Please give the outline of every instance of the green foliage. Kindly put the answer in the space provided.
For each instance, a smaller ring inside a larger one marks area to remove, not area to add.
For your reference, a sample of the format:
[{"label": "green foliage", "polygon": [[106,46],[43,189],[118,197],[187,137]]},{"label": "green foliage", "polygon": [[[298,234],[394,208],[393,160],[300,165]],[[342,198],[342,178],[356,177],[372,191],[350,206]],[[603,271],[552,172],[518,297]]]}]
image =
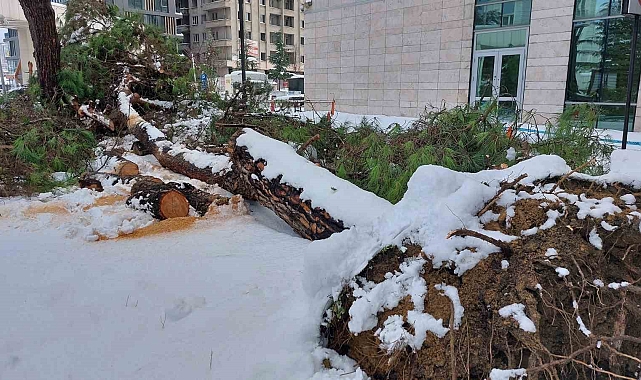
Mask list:
[{"label": "green foliage", "polygon": [[[613,147],[599,141],[594,110],[587,107],[569,109],[560,118],[556,126],[548,125],[547,134],[533,142],[531,136],[507,133],[505,124],[499,116],[495,100],[480,107],[466,105],[424,113],[415,123],[405,128],[395,125],[384,131],[377,123],[364,120],[356,126],[348,125],[333,128],[325,116],[319,123],[295,122],[291,118],[275,117],[264,120],[258,119],[245,121],[271,137],[300,146],[317,134],[321,137],[313,143],[313,152],[309,149],[303,152],[304,156],[335,172],[339,176],[394,203],[398,202],[407,190],[407,183],[416,170],[423,165],[437,165],[461,172],[472,172],[515,163],[507,162],[506,153],[509,148],[514,148],[520,160],[538,154],[555,154],[565,159],[572,168],[594,159],[595,164],[583,170],[591,174],[603,173],[603,165],[607,165]],[[226,142],[235,130],[225,129],[219,136],[219,143]]]},{"label": "green foliage", "polygon": [[59,81],[65,94],[69,96],[78,96],[81,102],[88,100],[92,97],[103,98],[112,91],[110,87],[119,73],[115,68],[122,62],[142,65],[152,70],[156,70],[154,63],[160,63],[166,78],[156,84],[157,97],[173,95],[174,77],[178,82],[186,74],[190,65],[186,57],[179,53],[175,39],[168,36],[157,26],[145,24],[141,14],[118,15],[117,8],[105,6],[103,1],[96,0],[70,0],[66,13],[67,23],[61,31],[61,39],[63,46],[61,53],[62,71],[59,77]]},{"label": "green foliage", "polygon": [[60,184],[52,180],[51,176],[52,172],[66,172],[76,176],[84,171],[93,155],[96,144],[95,138],[91,132],[79,129],[67,129],[60,131],[56,130],[51,122],[45,121],[27,130],[14,141],[12,152],[18,160],[30,165],[33,169],[28,178],[29,184],[41,191],[46,191]]},{"label": "green foliage", "polygon": [[544,137],[537,134],[536,139],[531,148],[538,154],[553,154],[562,157],[570,167],[576,168],[589,161],[594,162],[581,171],[593,175],[599,175],[604,173],[608,163],[610,155],[615,148],[611,145],[602,143],[599,138],[599,132],[596,126],[598,115],[596,108],[589,105],[576,105],[567,108],[559,118],[556,124],[547,123]]},{"label": "green foliage", "polygon": [[269,57],[269,61],[274,67],[270,70],[268,75],[270,79],[275,79],[279,80],[279,85],[281,80],[285,80],[291,77],[291,74],[287,72],[287,68],[290,64],[289,57],[286,51],[285,52],[284,42],[282,37],[282,33],[278,33],[276,40],[274,43],[276,47],[275,54],[271,54]]}]

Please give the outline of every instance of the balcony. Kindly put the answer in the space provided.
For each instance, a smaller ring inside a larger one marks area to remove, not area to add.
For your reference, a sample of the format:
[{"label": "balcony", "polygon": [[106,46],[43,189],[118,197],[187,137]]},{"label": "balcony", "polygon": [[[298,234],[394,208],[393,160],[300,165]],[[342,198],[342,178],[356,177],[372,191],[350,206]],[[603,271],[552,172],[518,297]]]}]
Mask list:
[{"label": "balcony", "polygon": [[232,20],[230,19],[217,19],[215,20],[210,20],[206,21],[205,26],[206,28],[210,28],[227,26],[231,27],[232,25]]},{"label": "balcony", "polygon": [[225,8],[230,8],[234,0],[220,0],[210,1],[204,0],[202,4],[202,9],[205,10],[209,10],[213,9],[227,7]]},{"label": "balcony", "polygon": [[214,47],[232,47],[233,45],[233,41],[230,39],[221,39],[215,40],[211,39],[207,41]]}]

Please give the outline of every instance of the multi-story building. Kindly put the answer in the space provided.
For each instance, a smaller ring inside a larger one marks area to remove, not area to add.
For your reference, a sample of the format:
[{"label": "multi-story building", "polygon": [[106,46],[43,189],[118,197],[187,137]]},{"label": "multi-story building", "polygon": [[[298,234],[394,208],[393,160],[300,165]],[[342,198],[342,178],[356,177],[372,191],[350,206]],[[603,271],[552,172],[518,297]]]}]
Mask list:
[{"label": "multi-story building", "polygon": [[303,13],[302,0],[244,0],[244,14],[240,16],[238,0],[182,0],[183,16],[179,29],[185,37],[184,43],[189,45],[189,50],[197,59],[213,47],[217,50],[224,62],[217,70],[221,76],[239,68],[239,54],[242,35],[239,18],[245,18],[245,37],[248,58],[254,62],[258,71],[268,71],[273,67],[269,62],[269,56],[276,52],[274,43],[281,33],[290,62],[289,71],[300,73],[304,72],[304,58],[303,48],[306,43],[301,31],[305,28]]},{"label": "multi-story building", "polygon": [[[5,56],[7,63],[7,71],[5,75],[12,84],[19,85],[27,85],[30,79],[30,75],[37,70],[34,54],[34,49],[28,24],[24,15],[22,8],[17,0],[0,0],[0,27],[7,28],[9,32],[5,33],[3,41],[8,45],[8,56]],[[52,0],[51,3],[58,25],[62,23],[66,9],[67,0]],[[29,69],[29,63],[31,63],[31,72]]]},{"label": "multi-story building", "polygon": [[[623,123],[632,30],[632,20],[622,15],[622,0],[311,0],[306,6],[306,95],[310,101],[336,99],[337,110],[354,113],[416,116],[427,106],[453,105],[476,102],[493,96],[498,98],[500,107],[506,110],[535,110],[541,118],[557,116],[570,104],[592,103],[600,108],[599,127],[621,129]],[[641,129],[641,111],[636,108],[638,85],[634,86],[633,104],[636,115],[637,130]],[[634,83],[639,84],[639,70],[636,66]]]},{"label": "multi-story building", "polygon": [[123,12],[128,13],[139,13],[143,15],[143,21],[148,24],[156,25],[164,30],[167,35],[177,35],[177,21],[183,17],[178,11],[176,0],[106,0],[106,4],[115,5]]}]

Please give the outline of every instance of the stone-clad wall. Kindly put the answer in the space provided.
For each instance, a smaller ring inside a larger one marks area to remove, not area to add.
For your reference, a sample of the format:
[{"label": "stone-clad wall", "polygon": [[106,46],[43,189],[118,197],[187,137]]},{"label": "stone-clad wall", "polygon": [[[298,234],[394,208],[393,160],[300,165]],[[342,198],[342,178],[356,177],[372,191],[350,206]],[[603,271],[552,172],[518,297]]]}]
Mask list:
[{"label": "stone-clad wall", "polygon": [[[428,105],[440,106],[444,102],[450,105],[468,102],[473,33],[474,0],[314,0],[305,13],[306,98],[313,101],[335,99],[339,111],[362,114],[378,114],[416,116]],[[316,109],[327,109],[318,105]]]}]

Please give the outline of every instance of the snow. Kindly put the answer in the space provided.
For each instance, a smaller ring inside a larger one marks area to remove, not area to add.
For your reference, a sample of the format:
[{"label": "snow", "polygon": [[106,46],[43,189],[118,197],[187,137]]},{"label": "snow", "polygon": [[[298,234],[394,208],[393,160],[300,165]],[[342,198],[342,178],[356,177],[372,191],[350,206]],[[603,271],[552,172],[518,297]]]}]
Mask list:
[{"label": "snow", "polygon": [[599,279],[595,279],[594,281],[593,279],[593,284],[598,287],[601,288],[599,287],[604,287],[605,285],[603,281]]},{"label": "snow", "polygon": [[4,215],[0,220],[0,288],[7,290],[3,296],[3,322],[0,326],[0,356],[13,364],[0,367],[1,378],[14,379],[112,378],[117,379],[309,379],[346,379],[338,376],[355,370],[314,373],[321,367],[312,354],[317,343],[318,328],[315,320],[309,317],[307,299],[301,287],[304,251],[309,242],[303,239],[280,233],[248,216],[225,220],[206,220],[199,222],[190,230],[136,239],[113,240],[91,243],[65,238],[63,230],[53,228],[55,222],[37,227],[35,231],[11,227]]},{"label": "snow", "polygon": [[264,159],[267,163],[262,175],[269,179],[274,179],[282,175],[281,182],[286,183],[298,188],[302,188],[301,199],[306,200],[313,200],[312,207],[318,207],[324,209],[334,218],[343,221],[347,226],[361,225],[371,221],[381,215],[390,212],[392,208],[391,203],[371,193],[361,189],[355,185],[334,175],[327,170],[317,166],[297,154],[295,150],[287,144],[267,137],[251,129],[246,128],[241,136],[237,140],[237,145],[247,147],[248,151],[254,159]]},{"label": "snow", "polygon": [[424,304],[425,290],[425,281],[420,275],[425,260],[421,259],[414,259],[401,264],[400,269],[401,271],[389,276],[382,282],[372,287],[368,286],[361,287],[355,281],[351,284],[356,298],[349,310],[349,314],[351,318],[348,324],[349,330],[355,334],[374,328],[378,321],[377,316],[378,312],[397,307],[401,299],[407,296],[411,296],[415,308],[421,312]]},{"label": "snow", "polygon": [[601,224],[602,228],[610,232],[614,231],[618,228],[617,226],[613,226],[606,222],[607,221],[602,221]]},{"label": "snow", "polygon": [[186,148],[181,144],[173,144],[171,149],[167,153],[173,156],[176,156],[182,153],[182,158],[200,169],[211,167],[212,173],[220,173],[231,168],[231,162],[227,156],[214,154]]},{"label": "snow", "polygon": [[569,273],[570,273],[568,269],[562,267],[558,267],[554,269],[557,273],[559,277],[563,278],[569,275]]},{"label": "snow", "polygon": [[622,196],[619,198],[627,204],[625,205],[632,205],[636,203],[636,197],[632,194],[626,194]]},{"label": "snow", "polygon": [[456,331],[459,328],[464,314],[464,308],[460,301],[458,290],[456,287],[448,285],[443,283],[435,285],[435,289],[443,291],[443,295],[449,297],[453,305],[454,313],[454,322],[453,327]]},{"label": "snow", "polygon": [[490,374],[490,380],[509,380],[513,378],[520,379],[527,376],[526,369],[521,368],[517,369],[510,369],[506,370],[493,368]]},{"label": "snow", "polygon": [[519,303],[515,303],[499,309],[499,316],[506,318],[512,317],[518,323],[520,328],[525,331],[533,333],[537,331],[533,321],[525,315],[525,305]]},{"label": "snow", "polygon": [[552,248],[548,248],[545,253],[545,256],[550,259],[553,259],[558,257],[558,253],[556,249]]},{"label": "snow", "polygon": [[506,159],[509,161],[514,161],[516,158],[516,150],[512,147],[511,147],[507,150]]},{"label": "snow", "polygon": [[599,236],[596,228],[594,228],[590,231],[589,236],[589,242],[596,248],[600,250],[603,248],[603,242],[600,236]]},{"label": "snow", "polygon": [[580,330],[584,335],[588,337],[591,335],[591,331],[587,329],[580,316],[578,315],[577,314],[576,319]]},{"label": "snow", "polygon": [[631,284],[628,282],[624,282],[618,283],[614,282],[608,284],[608,288],[615,290],[629,286]]},{"label": "snow", "polygon": [[509,262],[506,260],[502,260],[501,263],[501,268],[505,270],[509,268]]}]

